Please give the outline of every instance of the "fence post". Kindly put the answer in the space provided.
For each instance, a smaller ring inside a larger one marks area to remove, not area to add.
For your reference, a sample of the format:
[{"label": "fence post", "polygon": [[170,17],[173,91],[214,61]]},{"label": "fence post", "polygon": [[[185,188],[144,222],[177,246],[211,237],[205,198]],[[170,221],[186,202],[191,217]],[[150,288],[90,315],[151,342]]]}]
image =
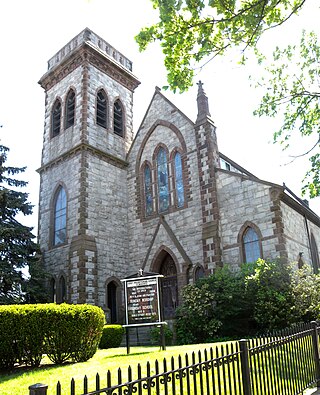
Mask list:
[{"label": "fence post", "polygon": [[314,353],[315,367],[316,380],[317,388],[320,388],[320,363],[319,346],[319,342],[317,328],[317,323],[316,321],[312,321],[311,324],[313,329],[312,336]]},{"label": "fence post", "polygon": [[43,384],[39,383],[29,386],[29,395],[47,395],[47,391],[48,385]]},{"label": "fence post", "polygon": [[243,394],[246,395],[251,395],[251,384],[250,373],[249,360],[248,341],[245,339],[239,340],[240,350],[241,368],[242,378]]}]

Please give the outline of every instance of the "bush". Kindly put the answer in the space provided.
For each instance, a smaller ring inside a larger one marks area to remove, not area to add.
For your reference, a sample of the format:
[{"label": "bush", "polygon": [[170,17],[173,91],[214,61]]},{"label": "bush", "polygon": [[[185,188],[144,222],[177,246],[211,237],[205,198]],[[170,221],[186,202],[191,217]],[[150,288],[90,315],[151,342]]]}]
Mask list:
[{"label": "bush", "polygon": [[79,362],[86,361],[94,355],[97,349],[101,336],[105,320],[104,312],[99,307],[88,305],[76,305],[62,304],[60,305],[51,305],[52,307],[50,314],[51,325],[50,329],[46,335],[45,342],[46,352],[50,360],[59,365],[69,359]]},{"label": "bush", "polygon": [[41,304],[37,305],[16,305],[0,306],[0,331],[1,335],[0,350],[0,369],[11,369],[17,363],[38,367],[44,353],[55,363],[61,363],[69,359],[76,361],[84,361],[92,357],[96,351],[99,343],[105,319],[102,309],[89,305],[70,305]]},{"label": "bush", "polygon": [[216,270],[214,274],[200,280],[195,284],[184,287],[182,294],[183,302],[177,310],[177,319],[176,326],[178,343],[183,344],[215,341],[216,337],[226,337],[239,338],[286,328],[296,323],[305,322],[319,318],[320,314],[320,275],[312,273],[312,269],[306,266],[299,270],[281,261],[270,262],[260,259],[253,264],[243,264],[238,272],[233,273],[227,266]]},{"label": "bush", "polygon": [[[157,344],[161,344],[161,334],[160,327],[158,326],[153,326],[150,332],[150,335],[152,343]],[[168,325],[163,325],[165,340],[166,345],[172,345],[173,336],[173,332]]]},{"label": "bush", "polygon": [[104,325],[103,330],[99,346],[100,349],[116,348],[119,347],[122,341],[123,335],[125,331],[123,327],[120,325]]}]

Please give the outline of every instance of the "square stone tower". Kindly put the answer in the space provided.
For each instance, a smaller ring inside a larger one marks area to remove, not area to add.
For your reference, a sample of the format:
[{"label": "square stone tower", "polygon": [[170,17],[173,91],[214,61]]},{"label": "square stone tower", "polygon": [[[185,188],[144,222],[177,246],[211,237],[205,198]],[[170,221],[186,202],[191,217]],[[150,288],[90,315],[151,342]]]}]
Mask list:
[{"label": "square stone tower", "polygon": [[45,92],[45,117],[41,168],[38,171],[40,176],[39,225],[39,242],[43,253],[45,269],[53,276],[50,281],[51,297],[58,302],[85,303],[96,304],[106,309],[110,308],[111,321],[117,320],[120,297],[120,285],[117,279],[123,277],[127,272],[128,243],[127,204],[127,165],[126,156],[133,140],[133,92],[140,83],[132,73],[132,62],[91,30],[86,28],[59,51],[48,62],[48,70],[39,82]]}]

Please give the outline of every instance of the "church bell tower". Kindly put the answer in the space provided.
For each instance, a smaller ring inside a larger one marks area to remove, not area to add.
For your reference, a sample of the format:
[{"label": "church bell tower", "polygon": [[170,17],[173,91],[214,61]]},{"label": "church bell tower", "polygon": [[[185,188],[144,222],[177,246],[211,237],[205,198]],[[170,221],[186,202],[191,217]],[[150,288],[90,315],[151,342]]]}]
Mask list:
[{"label": "church bell tower", "polygon": [[[51,276],[49,283],[52,301],[76,303],[87,303],[99,305],[107,310],[120,296],[120,279],[126,271],[128,249],[127,216],[127,154],[133,140],[133,92],[140,83],[133,74],[131,61],[93,32],[86,28],[68,43],[48,61],[48,70],[39,82],[45,93],[45,118],[41,167],[38,171],[40,175],[39,223],[39,241],[43,256],[45,269]],[[117,312],[113,308],[113,321],[117,319]]]}]

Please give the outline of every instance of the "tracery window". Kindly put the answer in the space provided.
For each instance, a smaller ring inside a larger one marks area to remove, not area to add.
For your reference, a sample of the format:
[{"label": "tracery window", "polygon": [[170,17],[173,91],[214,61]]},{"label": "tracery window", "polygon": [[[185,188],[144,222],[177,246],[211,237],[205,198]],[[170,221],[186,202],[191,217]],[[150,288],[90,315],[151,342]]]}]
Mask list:
[{"label": "tracery window", "polygon": [[245,263],[246,262],[248,263],[257,261],[261,256],[260,242],[259,237],[256,231],[251,227],[247,227],[243,235],[243,243]]},{"label": "tracery window", "polygon": [[66,232],[67,204],[66,193],[63,187],[60,187],[57,192],[54,203],[54,222],[53,241],[53,245],[55,246],[66,243]]},{"label": "tracery window", "polygon": [[168,173],[167,156],[166,151],[162,148],[160,148],[157,155],[157,170],[158,192],[158,210],[160,213],[166,211],[169,207],[169,194],[168,177]]},{"label": "tracery window", "polygon": [[124,128],[123,121],[123,109],[120,100],[116,100],[116,101],[114,104],[114,132],[119,135],[123,137],[124,133],[123,132]]},{"label": "tracery window", "polygon": [[65,122],[65,127],[66,129],[74,125],[75,113],[75,92],[71,89],[68,94],[66,100]]},{"label": "tracery window", "polygon": [[60,134],[61,122],[61,102],[57,99],[54,104],[52,109],[51,118],[51,137],[55,137]]},{"label": "tracery window", "polygon": [[184,187],[183,182],[182,163],[181,154],[177,151],[174,157],[174,164],[175,184],[177,207],[183,207],[184,205]]},{"label": "tracery window", "polygon": [[97,96],[97,100],[96,119],[96,123],[100,126],[107,128],[107,98],[106,94],[103,89],[102,89],[98,91]]},{"label": "tracery window", "polygon": [[151,170],[149,165],[145,165],[144,172],[144,191],[145,197],[145,212],[146,216],[147,216],[151,215],[153,211],[152,186],[152,181]]}]

